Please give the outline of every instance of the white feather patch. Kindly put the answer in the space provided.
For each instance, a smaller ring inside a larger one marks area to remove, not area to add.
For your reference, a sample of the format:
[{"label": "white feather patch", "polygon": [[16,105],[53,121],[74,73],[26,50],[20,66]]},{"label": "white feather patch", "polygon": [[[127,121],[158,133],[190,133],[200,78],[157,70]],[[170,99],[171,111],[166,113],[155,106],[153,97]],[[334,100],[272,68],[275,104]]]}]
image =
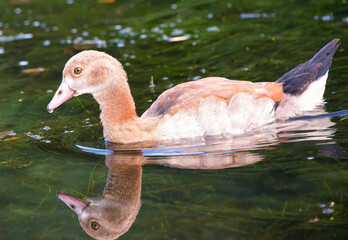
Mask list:
[{"label": "white feather patch", "polygon": [[297,96],[286,94],[284,94],[283,98],[280,103],[276,111],[276,118],[280,119],[287,118],[300,114],[304,111],[308,111],[312,110],[323,102],[323,96],[325,89],[326,82],[328,77],[328,71],[327,73],[310,84],[307,88],[301,95]]}]

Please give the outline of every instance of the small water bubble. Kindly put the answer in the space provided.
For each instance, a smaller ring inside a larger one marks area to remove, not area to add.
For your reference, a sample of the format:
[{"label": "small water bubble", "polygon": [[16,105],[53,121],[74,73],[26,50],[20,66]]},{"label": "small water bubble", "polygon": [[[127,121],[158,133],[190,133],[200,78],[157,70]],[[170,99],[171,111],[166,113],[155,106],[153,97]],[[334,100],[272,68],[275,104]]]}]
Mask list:
[{"label": "small water bubble", "polygon": [[163,77],[162,80],[168,80],[168,77]]},{"label": "small water bubble", "polygon": [[170,39],[166,34],[163,34],[162,36],[162,40],[167,41]]},{"label": "small water bubble", "polygon": [[170,88],[174,86],[174,84],[172,83],[168,85],[168,88]]},{"label": "small water bubble", "polygon": [[50,40],[46,40],[43,42],[43,46],[49,46],[51,44]]},{"label": "small water bubble", "polygon": [[325,214],[331,214],[335,211],[331,208],[325,208],[327,209],[323,209],[322,213]]},{"label": "small water bubble", "polygon": [[201,78],[201,76],[196,76],[191,79],[194,81],[195,81]]},{"label": "small water bubble", "polygon": [[50,93],[54,91],[50,89],[45,91],[48,93]]},{"label": "small water bubble", "polygon": [[231,8],[232,7],[232,3],[228,3],[226,4],[227,8]]},{"label": "small water bubble", "polygon": [[79,43],[83,41],[83,38],[79,36],[75,38],[73,42],[75,43]]},{"label": "small water bubble", "polygon": [[43,127],[43,130],[47,130],[45,131],[52,129],[50,127],[46,125],[46,126]]},{"label": "small water bubble", "polygon": [[79,31],[75,28],[73,28],[72,30],[71,28],[71,33],[75,34],[76,33]]},{"label": "small water bubble", "polygon": [[330,21],[334,20],[334,19],[333,15],[324,15],[326,16],[322,16],[321,19],[323,21]]},{"label": "small water bubble", "polygon": [[53,113],[54,110],[52,109],[47,111],[50,113]]},{"label": "small water bubble", "polygon": [[58,31],[60,29],[56,26],[53,26],[52,29],[54,31]]},{"label": "small water bubble", "polygon": [[162,34],[163,32],[163,30],[157,26],[155,28],[154,26],[151,30],[151,32]]},{"label": "small water bubble", "polygon": [[212,19],[214,16],[214,14],[213,13],[209,13],[207,16],[208,19]]},{"label": "small water bubble", "polygon": [[140,37],[142,39],[146,39],[147,37],[147,35],[145,34],[141,34]]},{"label": "small water bubble", "polygon": [[123,28],[122,27],[121,25],[115,25],[114,28],[115,30],[119,30]]},{"label": "small water bubble", "polygon": [[4,48],[2,47],[0,47],[0,54],[4,54],[5,52]]},{"label": "small water bubble", "polygon": [[205,30],[208,32],[218,32],[221,30],[216,26],[212,26],[210,27],[209,27]]},{"label": "small water bubble", "polygon": [[30,63],[27,61],[21,61],[17,64],[20,66],[26,66]]},{"label": "small water bubble", "polygon": [[49,140],[44,140],[45,143],[51,143],[51,141]]},{"label": "small water bubble", "polygon": [[40,26],[40,22],[39,21],[35,21],[31,24],[35,27],[39,27]]},{"label": "small water bubble", "polygon": [[24,94],[24,91],[20,91],[20,94]]},{"label": "small water bubble", "polygon": [[85,37],[89,36],[89,32],[88,31],[84,31],[80,34]]},{"label": "small water bubble", "polygon": [[307,160],[313,160],[315,158],[313,157],[307,157]]},{"label": "small water bubble", "polygon": [[117,47],[122,48],[120,47],[125,47],[125,44],[122,42],[121,42],[117,44]]},{"label": "small water bubble", "polygon": [[30,23],[30,21],[28,20],[26,20],[22,23],[26,26],[28,26]]},{"label": "small water bubble", "polygon": [[123,65],[128,66],[131,64],[128,62],[127,62]]},{"label": "small water bubble", "polygon": [[67,0],[66,3],[69,4],[69,5],[74,3],[74,0]]},{"label": "small water bubble", "polygon": [[126,28],[119,30],[119,34],[124,35],[122,34],[127,35],[131,35],[131,34],[133,31],[134,30],[130,27],[126,27]]},{"label": "small water bubble", "polygon": [[184,30],[180,29],[173,29],[172,33],[171,31],[171,36],[175,36],[182,35],[184,32]]},{"label": "small water bubble", "polygon": [[171,10],[172,8],[173,10],[177,9],[177,5],[176,4],[172,4],[171,6]]},{"label": "small water bubble", "polygon": [[131,60],[132,59],[135,59],[137,57],[134,55],[130,55]]},{"label": "small water bubble", "polygon": [[43,137],[39,135],[35,135],[30,132],[27,132],[26,135],[32,138],[37,139],[42,139]]},{"label": "small water bubble", "polygon": [[130,40],[130,44],[135,44],[135,40],[131,39],[133,40]]},{"label": "small water bubble", "polygon": [[22,12],[21,8],[17,8],[14,10],[15,14],[20,14]]}]

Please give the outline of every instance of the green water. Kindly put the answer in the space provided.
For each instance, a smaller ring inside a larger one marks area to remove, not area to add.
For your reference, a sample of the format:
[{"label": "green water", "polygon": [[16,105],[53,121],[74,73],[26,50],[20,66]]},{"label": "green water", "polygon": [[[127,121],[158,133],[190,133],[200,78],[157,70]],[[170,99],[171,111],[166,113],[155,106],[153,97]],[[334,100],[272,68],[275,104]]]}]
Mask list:
[{"label": "green water", "polygon": [[[207,0],[185,1],[116,1],[110,4],[102,4],[95,0],[32,0],[27,4],[13,4],[21,1],[0,1],[0,239],[91,239],[81,228],[75,213],[56,197],[57,190],[79,197],[96,197],[102,194],[108,175],[108,168],[105,164],[105,156],[86,152],[75,145],[105,149],[101,126],[96,119],[99,114],[98,106],[91,96],[86,95],[71,99],[50,115],[45,108],[59,85],[64,64],[72,55],[84,49],[96,49],[107,52],[120,60],[126,69],[139,116],[145,111],[161,92],[179,83],[209,76],[222,76],[232,79],[242,79],[256,81],[273,81],[298,64],[308,60],[323,46],[334,38],[341,38],[341,45],[333,60],[325,93],[326,104],[320,113],[330,113],[348,109],[348,4],[346,0],[308,1],[227,1]],[[242,137],[229,141],[218,140],[210,144],[195,143],[146,149],[132,148],[118,151],[112,156],[116,161],[138,159],[136,165],[142,169],[141,182],[141,207],[132,226],[119,239],[348,239],[348,120],[341,116],[334,117],[308,121],[310,126],[276,133]],[[41,68],[45,70],[36,74],[22,72],[26,69]],[[178,42],[169,41],[174,36],[186,36],[187,40]],[[154,86],[150,86],[151,76],[154,80]]]}]

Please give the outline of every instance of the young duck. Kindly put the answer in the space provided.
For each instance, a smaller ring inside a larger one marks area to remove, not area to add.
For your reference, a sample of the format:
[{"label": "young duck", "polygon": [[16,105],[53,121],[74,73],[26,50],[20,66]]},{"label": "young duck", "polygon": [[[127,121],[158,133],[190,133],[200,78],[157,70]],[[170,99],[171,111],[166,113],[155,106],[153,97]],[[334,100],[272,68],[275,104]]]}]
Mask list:
[{"label": "young duck", "polygon": [[291,117],[313,109],[322,102],[329,69],[331,65],[333,56],[337,49],[339,39],[334,39],[325,46],[307,62],[299,65],[274,82],[258,82],[240,81],[217,77],[210,77],[180,84],[163,92],[147,111],[140,118],[136,115],[135,106],[127,80],[127,76],[120,62],[106,53],[90,50],[81,52],[72,57],[65,65],[62,82],[46,109],[50,112],[72,97],[90,92],[99,104],[101,109],[100,117],[102,122],[105,140],[117,143],[130,143],[146,141],[156,141],[217,135],[234,135],[252,131],[272,121]]}]

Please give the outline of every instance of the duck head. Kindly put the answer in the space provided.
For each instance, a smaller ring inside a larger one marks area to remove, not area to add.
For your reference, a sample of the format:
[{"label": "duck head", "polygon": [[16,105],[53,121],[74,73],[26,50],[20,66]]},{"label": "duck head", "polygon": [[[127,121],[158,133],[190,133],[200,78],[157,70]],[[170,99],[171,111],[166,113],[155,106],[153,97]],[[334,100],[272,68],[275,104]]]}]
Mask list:
[{"label": "duck head", "polygon": [[72,97],[86,93],[90,93],[93,95],[103,92],[104,89],[115,86],[119,81],[121,82],[127,79],[126,73],[123,68],[120,62],[108,54],[101,52],[92,50],[88,50],[79,53],[72,57],[65,65],[62,76],[62,81],[59,87],[51,101],[47,106],[47,110],[51,112],[56,108]]}]

